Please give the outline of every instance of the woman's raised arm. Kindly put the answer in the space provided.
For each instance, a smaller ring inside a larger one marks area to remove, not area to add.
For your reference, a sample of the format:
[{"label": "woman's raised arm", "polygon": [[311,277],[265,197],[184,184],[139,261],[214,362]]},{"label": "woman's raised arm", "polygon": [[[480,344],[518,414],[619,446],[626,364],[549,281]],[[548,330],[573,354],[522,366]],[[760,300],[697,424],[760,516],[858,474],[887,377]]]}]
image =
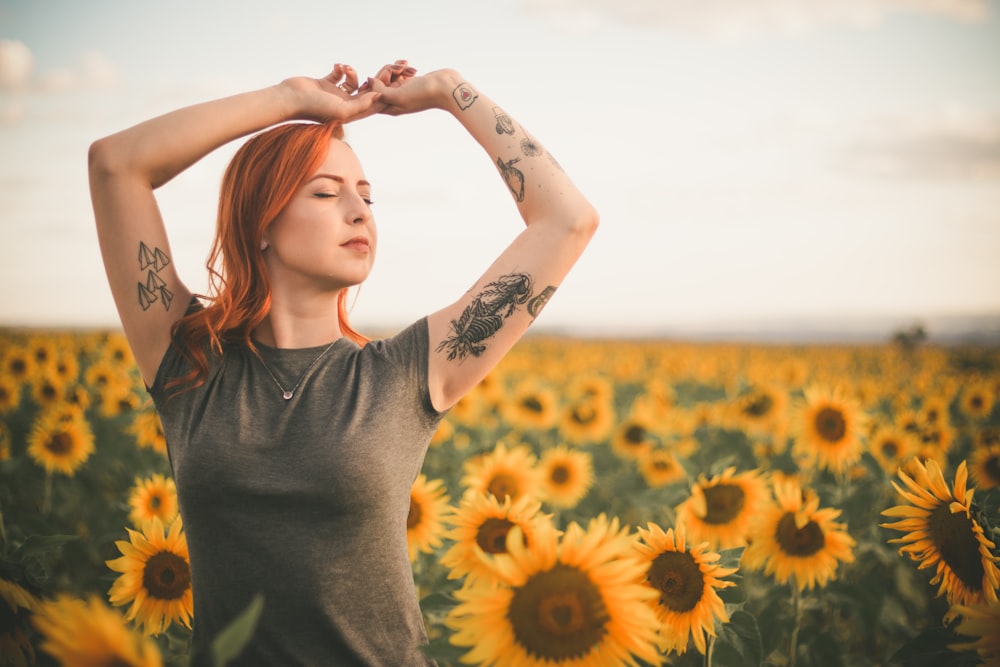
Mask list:
[{"label": "woman's raised arm", "polygon": [[581,255],[596,230],[600,218],[595,210],[540,142],[493,101],[454,70],[441,70],[411,79],[397,88],[383,88],[378,77],[372,82],[375,90],[382,92],[383,114],[405,114],[432,108],[444,109],[453,115],[486,152],[515,201],[526,227],[461,298],[428,318],[431,345],[430,392],[436,409],[448,408],[481,380],[521,337]]},{"label": "woman's raised arm", "polygon": [[346,92],[358,89],[357,75],[347,66],[337,65],[329,75],[321,79],[295,77],[273,86],[175,110],[94,142],[89,151],[90,189],[101,250],[106,272],[122,325],[145,383],[151,384],[170,340],[170,326],[183,315],[192,296],[175,271],[168,237],[153,191],[217,148],[233,140],[281,122],[296,120],[339,120],[345,123],[375,113],[378,94],[369,89],[353,96]]}]

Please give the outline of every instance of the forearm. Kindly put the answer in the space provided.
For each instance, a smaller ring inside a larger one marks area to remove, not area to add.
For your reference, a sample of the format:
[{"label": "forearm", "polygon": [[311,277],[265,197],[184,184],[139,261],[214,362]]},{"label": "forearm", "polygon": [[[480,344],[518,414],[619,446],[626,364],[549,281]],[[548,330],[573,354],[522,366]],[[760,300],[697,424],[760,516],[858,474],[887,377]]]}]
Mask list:
[{"label": "forearm", "polygon": [[140,179],[154,188],[159,187],[215,149],[233,140],[280,122],[293,119],[296,111],[292,95],[284,86],[277,85],[185,107],[151,119],[97,141],[91,147],[89,158],[92,178],[126,176]]},{"label": "forearm", "polygon": [[529,133],[490,98],[455,73],[451,77],[450,99],[444,106],[483,148],[490,157],[515,200],[523,220],[529,225],[541,220],[558,224],[591,228],[596,225],[597,213],[557,162],[536,137]]}]

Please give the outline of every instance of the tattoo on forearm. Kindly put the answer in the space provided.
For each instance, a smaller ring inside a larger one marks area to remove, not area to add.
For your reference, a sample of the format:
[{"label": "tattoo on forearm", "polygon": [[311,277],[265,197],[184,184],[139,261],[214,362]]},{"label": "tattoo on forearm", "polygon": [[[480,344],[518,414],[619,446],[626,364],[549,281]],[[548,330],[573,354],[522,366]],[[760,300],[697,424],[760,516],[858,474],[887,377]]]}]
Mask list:
[{"label": "tattoo on forearm", "polygon": [[499,107],[493,107],[493,113],[495,114],[497,122],[496,127],[497,134],[504,134],[513,135],[515,131],[514,124],[511,118]]},{"label": "tattoo on forearm", "polygon": [[536,318],[541,311],[548,302],[552,295],[555,291],[556,287],[551,285],[546,287],[539,293],[529,300],[526,307],[529,313],[533,319]]},{"label": "tattoo on forearm", "polygon": [[539,144],[535,142],[532,138],[529,137],[522,140],[520,144],[521,149],[525,156],[534,157],[542,154],[543,150]]},{"label": "tattoo on forearm", "polygon": [[453,92],[453,97],[461,110],[464,110],[470,107],[476,100],[478,95],[472,87],[463,82],[456,87]]},{"label": "tattoo on forearm", "polygon": [[480,356],[486,349],[485,342],[500,330],[505,320],[513,314],[519,305],[525,304],[531,298],[532,280],[529,275],[522,273],[511,273],[502,276],[497,280],[488,284],[469,304],[458,319],[451,322],[452,335],[437,345],[436,351],[448,350],[447,360],[464,359],[469,356]]},{"label": "tattoo on forearm", "polygon": [[512,165],[519,162],[520,158],[514,158],[505,163],[503,159],[498,157],[497,164],[503,178],[518,202],[523,202],[524,198],[524,173]]},{"label": "tattoo on forearm", "polygon": [[139,270],[146,272],[145,282],[139,281],[137,285],[139,304],[145,312],[158,300],[163,306],[165,310],[169,310],[174,296],[163,279],[159,276],[159,272],[171,263],[169,257],[158,247],[151,250],[144,242],[140,242],[138,253]]}]

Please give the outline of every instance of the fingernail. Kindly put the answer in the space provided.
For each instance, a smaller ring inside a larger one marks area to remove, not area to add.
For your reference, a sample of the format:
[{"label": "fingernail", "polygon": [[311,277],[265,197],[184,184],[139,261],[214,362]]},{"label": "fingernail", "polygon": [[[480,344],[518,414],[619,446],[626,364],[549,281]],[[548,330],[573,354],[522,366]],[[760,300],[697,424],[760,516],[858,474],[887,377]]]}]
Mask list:
[{"label": "fingernail", "polygon": [[413,67],[407,67],[403,72],[409,75],[415,74],[417,70]]}]

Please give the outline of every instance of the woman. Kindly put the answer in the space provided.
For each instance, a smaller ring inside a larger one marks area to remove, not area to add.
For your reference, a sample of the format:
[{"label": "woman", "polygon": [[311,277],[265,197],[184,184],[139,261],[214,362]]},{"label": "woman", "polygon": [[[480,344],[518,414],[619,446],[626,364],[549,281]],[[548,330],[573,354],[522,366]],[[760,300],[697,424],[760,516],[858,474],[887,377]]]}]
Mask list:
[{"label": "woman", "polygon": [[[410,488],[421,467],[427,444],[444,413],[495,366],[527,328],[590,241],[599,220],[596,212],[536,140],[453,69],[420,76],[404,61],[395,61],[361,84],[354,69],[339,64],[324,79],[290,78],[274,86],[176,110],[95,142],[89,151],[91,190],[103,259],[124,330],[163,422],[189,547],[194,599],[193,658],[200,665],[214,636],[260,593],[265,597],[260,623],[238,664],[323,665],[405,665],[429,663],[418,646],[427,641],[407,555],[406,530]],[[352,149],[343,142],[343,125],[375,114],[400,115],[441,108],[454,116],[487,153],[515,200],[526,227],[458,300],[418,320],[391,338],[368,342],[349,327],[344,306],[345,292],[369,276],[377,245],[370,186]],[[177,274],[153,191],[214,149],[255,132],[234,157],[224,177],[215,243],[209,263],[212,295],[196,299]]]}]

